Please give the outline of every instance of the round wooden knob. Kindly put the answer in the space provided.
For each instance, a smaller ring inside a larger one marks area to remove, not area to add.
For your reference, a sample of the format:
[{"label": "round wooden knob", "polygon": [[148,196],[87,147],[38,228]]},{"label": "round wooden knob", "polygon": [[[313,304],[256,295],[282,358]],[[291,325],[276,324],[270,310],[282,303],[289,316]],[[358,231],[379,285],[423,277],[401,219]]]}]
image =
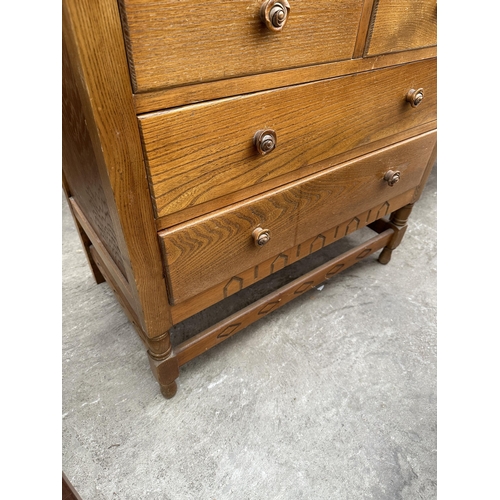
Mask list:
[{"label": "round wooden knob", "polygon": [[411,105],[411,106],[415,108],[416,107],[421,103],[424,97],[424,90],[421,88],[416,90],[414,89],[410,89],[407,94],[406,99]]},{"label": "round wooden knob", "polygon": [[394,171],[390,170],[384,175],[384,179],[388,184],[391,187],[399,181],[401,176],[401,172],[399,171]]},{"label": "round wooden knob", "polygon": [[261,18],[267,28],[273,31],[281,31],[287,22],[290,10],[290,6],[287,0],[267,0],[262,4],[260,12]]},{"label": "round wooden knob", "polygon": [[252,233],[256,246],[260,247],[268,243],[271,237],[270,232],[268,229],[262,229],[261,227],[257,227]]},{"label": "round wooden knob", "polygon": [[254,144],[257,150],[261,155],[265,155],[269,153],[275,149],[277,143],[277,139],[276,132],[271,129],[265,129],[255,132],[253,140]]}]

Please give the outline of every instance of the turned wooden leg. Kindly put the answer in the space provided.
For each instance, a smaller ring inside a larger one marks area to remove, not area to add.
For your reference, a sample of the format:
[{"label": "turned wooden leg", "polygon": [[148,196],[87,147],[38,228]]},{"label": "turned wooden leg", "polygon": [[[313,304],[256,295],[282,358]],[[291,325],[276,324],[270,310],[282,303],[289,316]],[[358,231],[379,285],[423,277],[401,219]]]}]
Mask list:
[{"label": "turned wooden leg", "polygon": [[392,256],[392,251],[393,250],[388,247],[384,247],[384,248],[381,252],[378,259],[378,262],[385,265],[389,263]]},{"label": "turned wooden leg", "polygon": [[179,365],[177,357],[174,355],[170,341],[170,334],[168,332],[162,336],[147,340],[148,346],[148,355],[152,372],[160,385],[162,395],[168,399],[172,398],[177,392],[177,385],[176,380],[179,374]]},{"label": "turned wooden leg", "polygon": [[171,398],[176,394],[177,390],[177,382],[175,381],[167,385],[160,385],[161,392],[163,396],[167,399]]},{"label": "turned wooden leg", "polygon": [[392,252],[401,242],[407,228],[407,222],[413,208],[414,204],[409,204],[392,213],[387,227],[393,228],[395,232],[391,240],[388,245],[384,247],[378,259],[381,264],[388,264],[392,256]]}]

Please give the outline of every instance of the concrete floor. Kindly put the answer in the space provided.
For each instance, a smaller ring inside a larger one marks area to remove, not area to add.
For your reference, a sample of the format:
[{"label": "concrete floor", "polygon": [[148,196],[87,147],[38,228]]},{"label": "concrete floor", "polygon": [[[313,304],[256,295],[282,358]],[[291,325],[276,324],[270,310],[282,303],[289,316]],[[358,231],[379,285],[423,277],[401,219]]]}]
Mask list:
[{"label": "concrete floor", "polygon": [[[172,400],[164,400],[150,371],[145,349],[107,285],[95,285],[64,200],[63,205],[63,363],[62,468],[84,500],[118,499],[122,500],[327,499],[425,500],[436,498],[436,176],[435,167],[419,203],[415,206],[405,238],[387,266],[380,265],[374,255],[271,314],[181,368],[178,393]],[[179,339],[221,315],[220,306],[200,315],[175,333]],[[291,276],[293,269],[268,281],[274,284]],[[262,291],[251,290],[237,300],[248,301]],[[316,262],[327,257],[314,255]]]}]

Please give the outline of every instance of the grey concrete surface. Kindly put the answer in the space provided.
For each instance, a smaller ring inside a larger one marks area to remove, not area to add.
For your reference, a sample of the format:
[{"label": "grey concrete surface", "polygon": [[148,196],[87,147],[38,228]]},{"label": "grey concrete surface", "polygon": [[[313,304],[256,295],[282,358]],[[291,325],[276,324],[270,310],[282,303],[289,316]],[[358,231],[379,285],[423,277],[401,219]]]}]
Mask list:
[{"label": "grey concrete surface", "polygon": [[[386,267],[372,256],[271,314],[181,368],[178,393],[172,400],[164,400],[150,371],[145,349],[107,285],[95,285],[64,199],[63,214],[62,462],[64,471],[84,500],[118,499],[122,500],[329,499],[417,500],[436,499],[436,166],[419,202],[414,208],[406,236]],[[186,326],[178,328],[174,336],[179,339],[237,306],[225,305],[197,316]],[[294,271],[288,269],[283,276],[271,278],[265,286],[287,279]],[[253,289],[239,301],[249,301],[261,292]],[[315,262],[327,257],[318,255]]]}]

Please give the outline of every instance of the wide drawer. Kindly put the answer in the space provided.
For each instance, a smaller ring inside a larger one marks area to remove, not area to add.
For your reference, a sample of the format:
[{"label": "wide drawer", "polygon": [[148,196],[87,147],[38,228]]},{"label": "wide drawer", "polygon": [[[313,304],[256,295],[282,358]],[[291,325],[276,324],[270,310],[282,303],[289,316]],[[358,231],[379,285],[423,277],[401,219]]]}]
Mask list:
[{"label": "wide drawer", "polygon": [[[276,255],[351,218],[355,221],[355,216],[419,185],[436,140],[436,132],[430,132],[303,179],[267,194],[164,231],[159,234],[163,252],[171,303],[179,303]],[[270,240],[262,246],[256,245],[254,231],[258,228],[269,230]],[[401,172],[400,180],[390,187],[384,178],[389,170]]]},{"label": "wide drawer", "polygon": [[270,31],[261,20],[260,13],[263,1],[249,0],[212,0],[197,2],[182,0],[159,0],[154,2],[142,0],[121,0],[121,4],[130,66],[136,92],[140,92],[191,83],[217,80],[351,58],[355,44],[363,0],[289,0],[290,10],[286,23],[280,32]]},{"label": "wide drawer", "polygon": [[[434,120],[436,116],[436,60],[431,60],[307,84],[175,109],[141,116],[139,120],[142,133],[153,200],[159,218],[238,191],[236,201],[248,198],[244,189],[321,162],[321,170],[340,162],[335,156],[375,142]],[[278,141],[275,150],[263,156],[256,149],[253,142],[254,134],[261,129],[273,129]],[[408,90],[424,88],[424,100],[414,109],[406,100]]]},{"label": "wide drawer", "polygon": [[367,52],[368,56],[413,49],[437,45],[437,0],[378,0],[374,13]]}]

